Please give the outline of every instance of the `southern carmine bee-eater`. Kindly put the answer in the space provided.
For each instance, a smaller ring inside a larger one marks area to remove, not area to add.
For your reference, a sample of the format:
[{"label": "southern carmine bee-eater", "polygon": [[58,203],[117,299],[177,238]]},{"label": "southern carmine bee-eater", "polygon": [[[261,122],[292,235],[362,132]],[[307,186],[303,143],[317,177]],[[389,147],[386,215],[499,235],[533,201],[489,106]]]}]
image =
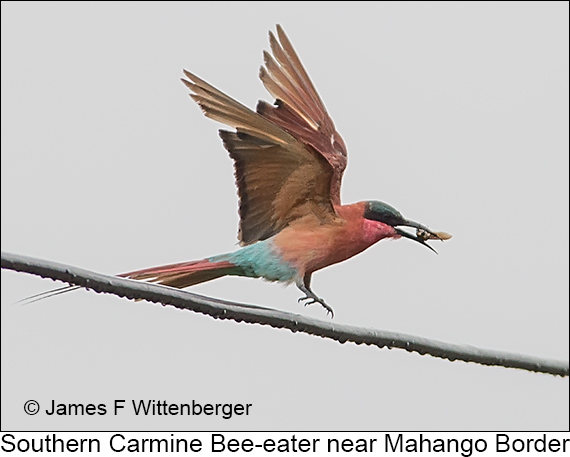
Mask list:
[{"label": "southern carmine bee-eater", "polygon": [[[236,131],[220,130],[219,134],[234,163],[239,199],[239,242],[243,247],[237,251],[204,259],[145,269],[120,275],[126,278],[149,281],[178,288],[183,288],[228,275],[245,276],[296,285],[306,295],[298,300],[307,300],[305,304],[320,303],[332,317],[333,309],[311,290],[311,277],[315,271],[350,258],[383,239],[406,237],[432,249],[425,241],[450,239],[450,234],[435,232],[416,222],[404,218],[401,213],[389,205],[379,201],[367,201],[344,205],[340,201],[341,180],[347,163],[346,146],[287,36],[281,27],[277,24],[277,37],[269,32],[271,54],[264,51],[264,65],[260,70],[260,77],[267,90],[276,99],[273,106],[261,100],[253,111],[186,70],[183,82],[190,91],[191,98],[198,103],[206,116],[229,126]],[[401,227],[416,228],[415,235],[405,231]]]},{"label": "southern carmine bee-eater", "polygon": [[[204,259],[145,269],[119,275],[125,278],[143,280],[177,288],[183,288],[229,275],[259,278],[287,284],[294,283],[306,295],[298,300],[307,304],[320,303],[332,317],[333,309],[310,289],[311,277],[315,271],[350,258],[383,239],[409,238],[435,251],[426,240],[446,240],[452,237],[444,232],[435,232],[416,222],[406,219],[394,207],[379,201],[366,201],[342,206],[340,199],[341,180],[347,163],[346,146],[287,36],[281,27],[277,24],[277,37],[269,32],[271,54],[264,51],[264,65],[260,70],[260,77],[267,90],[275,99],[274,106],[260,100],[254,112],[185,69],[183,82],[206,116],[229,126],[236,131],[220,130],[220,136],[234,163],[239,199],[239,242],[243,247],[237,251]],[[40,299],[78,288],[71,286],[27,298]],[[416,228],[415,234],[404,231],[401,227]]]}]

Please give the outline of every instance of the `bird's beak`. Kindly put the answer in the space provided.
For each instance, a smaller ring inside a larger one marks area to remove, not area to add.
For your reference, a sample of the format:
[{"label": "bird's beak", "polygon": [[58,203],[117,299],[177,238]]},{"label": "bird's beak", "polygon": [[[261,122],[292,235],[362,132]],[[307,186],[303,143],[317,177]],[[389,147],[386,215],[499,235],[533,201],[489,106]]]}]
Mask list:
[{"label": "bird's beak", "polygon": [[416,235],[412,234],[398,227],[394,227],[397,233],[402,236],[415,241],[425,246],[437,254],[436,250],[426,243],[426,241],[431,239],[435,239],[443,241],[451,238],[451,235],[444,232],[435,232],[424,226],[414,221],[405,220],[401,223],[397,224],[398,225],[416,228]]}]

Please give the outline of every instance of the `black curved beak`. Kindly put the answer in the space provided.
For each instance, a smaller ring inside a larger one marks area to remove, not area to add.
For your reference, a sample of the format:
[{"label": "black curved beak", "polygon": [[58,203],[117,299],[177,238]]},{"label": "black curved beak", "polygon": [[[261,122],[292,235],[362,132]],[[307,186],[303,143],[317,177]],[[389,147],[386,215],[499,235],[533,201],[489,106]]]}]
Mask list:
[{"label": "black curved beak", "polygon": [[402,222],[397,224],[398,225],[416,228],[416,233],[415,235],[397,227],[394,227],[397,233],[402,236],[415,241],[425,246],[429,249],[438,254],[436,250],[425,242],[432,237],[439,239],[439,236],[428,228],[416,222],[407,220],[403,220]]}]

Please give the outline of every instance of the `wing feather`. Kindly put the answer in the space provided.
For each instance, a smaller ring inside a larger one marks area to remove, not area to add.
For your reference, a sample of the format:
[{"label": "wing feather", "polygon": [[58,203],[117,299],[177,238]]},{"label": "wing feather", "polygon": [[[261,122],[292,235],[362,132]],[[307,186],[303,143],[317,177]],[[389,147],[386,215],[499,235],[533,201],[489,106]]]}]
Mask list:
[{"label": "wing feather", "polygon": [[194,93],[190,96],[199,104],[206,116],[234,128],[240,128],[248,133],[261,138],[281,144],[286,144],[291,141],[291,137],[285,131],[240,103],[225,94],[190,72],[184,69],[184,74],[190,81],[182,79],[182,82]]},{"label": "wing feather", "polygon": [[220,135],[234,162],[236,182],[240,199],[239,213],[240,217],[239,239],[242,246],[271,237],[294,221],[309,215],[322,223],[330,223],[338,218],[333,206],[330,193],[333,170],[328,161],[310,145],[302,143],[280,126],[243,105],[191,73],[183,70],[187,79],[181,79],[191,91],[191,97],[199,104],[206,116],[236,129],[235,132],[220,130]]},{"label": "wing feather", "polygon": [[330,223],[337,218],[331,202],[329,192],[332,169],[316,151],[307,151],[303,154],[299,154],[293,149],[267,142],[243,132],[232,132],[221,130],[220,135],[226,147],[234,161],[236,181],[240,195],[240,227],[239,238],[242,244],[249,244],[272,236],[294,221],[309,214],[315,215],[322,223]]},{"label": "wing feather", "polygon": [[331,198],[334,204],[340,204],[340,185],[347,161],[347,152],[343,139],[337,131],[320,97],[287,36],[280,25],[277,25],[277,37],[270,31],[270,47],[273,55],[264,51],[264,60],[265,66],[260,68],[260,78],[268,91],[276,100],[276,106],[272,106],[264,102],[260,102],[257,107],[257,112],[281,127],[300,141],[310,145],[326,159],[333,169],[333,176],[331,182]]}]

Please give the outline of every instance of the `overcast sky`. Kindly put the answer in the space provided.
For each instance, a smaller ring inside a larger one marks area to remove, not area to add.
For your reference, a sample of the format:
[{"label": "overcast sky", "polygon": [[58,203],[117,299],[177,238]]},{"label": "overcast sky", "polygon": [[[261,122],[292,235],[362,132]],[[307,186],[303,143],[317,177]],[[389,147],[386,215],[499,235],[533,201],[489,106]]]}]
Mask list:
[{"label": "overcast sky", "polygon": [[[179,80],[185,67],[250,107],[261,98],[272,101],[257,77],[269,30],[281,23],[295,46],[349,149],[349,162],[341,192],[344,203],[372,199],[388,202],[409,218],[454,235],[452,241],[436,245],[439,256],[409,240],[383,241],[359,256],[313,275],[313,289],[335,309],[335,322],[401,332],[452,342],[563,360],[569,359],[568,254],[568,3],[393,3],[323,2],[307,3],[2,3],[2,196],[2,250],[42,258],[109,274],[209,256],[235,250],[238,219],[232,164],[217,135],[218,124],[204,117]],[[30,430],[336,429],[483,430],[569,429],[569,379],[504,368],[454,362],[393,350],[344,344],[283,330],[226,321],[152,304],[81,291],[25,306],[15,305],[16,300],[61,285],[34,276],[2,270],[2,428]],[[42,412],[51,403],[113,404],[114,399],[212,403],[252,403],[250,415],[225,420],[212,417],[138,417],[133,414],[55,418]],[[227,278],[194,287],[192,291],[328,320],[321,307],[301,307],[298,289],[245,278]],[[43,410],[35,416],[25,415],[22,405],[34,398]]]}]

